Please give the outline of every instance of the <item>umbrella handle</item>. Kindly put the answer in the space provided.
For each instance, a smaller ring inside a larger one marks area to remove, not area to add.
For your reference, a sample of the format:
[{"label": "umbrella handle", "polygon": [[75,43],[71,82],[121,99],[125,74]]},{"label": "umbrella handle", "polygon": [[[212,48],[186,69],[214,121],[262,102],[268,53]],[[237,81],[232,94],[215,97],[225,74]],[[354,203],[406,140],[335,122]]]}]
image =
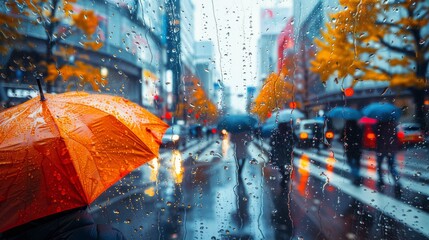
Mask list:
[{"label": "umbrella handle", "polygon": [[44,96],[44,95],[41,84],[40,79],[41,78],[36,78],[37,80],[37,82],[40,94],[40,99],[41,101],[45,101],[46,99]]}]

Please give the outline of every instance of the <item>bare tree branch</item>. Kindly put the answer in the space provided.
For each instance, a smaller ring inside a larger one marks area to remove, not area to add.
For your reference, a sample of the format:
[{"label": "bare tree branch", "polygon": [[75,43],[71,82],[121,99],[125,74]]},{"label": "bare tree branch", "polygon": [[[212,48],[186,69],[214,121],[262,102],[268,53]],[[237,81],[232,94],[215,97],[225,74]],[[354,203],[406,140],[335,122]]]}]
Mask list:
[{"label": "bare tree branch", "polygon": [[383,38],[384,37],[378,36],[380,43],[384,46],[393,51],[404,54],[409,57],[415,58],[415,52],[407,49],[395,46],[392,45],[386,42]]}]

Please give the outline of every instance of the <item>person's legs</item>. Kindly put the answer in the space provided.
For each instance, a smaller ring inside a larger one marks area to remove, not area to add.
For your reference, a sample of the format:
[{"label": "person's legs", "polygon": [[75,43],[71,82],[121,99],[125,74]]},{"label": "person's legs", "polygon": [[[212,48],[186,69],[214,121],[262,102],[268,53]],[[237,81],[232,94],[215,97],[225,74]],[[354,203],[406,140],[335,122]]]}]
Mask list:
[{"label": "person's legs", "polygon": [[360,184],[359,168],[360,168],[359,164],[358,163],[358,159],[359,157],[355,155],[351,156],[351,167],[353,178],[353,183],[356,185]]},{"label": "person's legs", "polygon": [[387,157],[387,161],[389,169],[395,182],[395,183],[399,182],[399,175],[397,171],[396,172],[395,163],[395,154],[389,154]]},{"label": "person's legs", "polygon": [[385,154],[381,153],[377,153],[377,166],[378,180],[378,184],[379,186],[384,185],[383,175],[383,171],[382,166],[383,160],[385,156]]}]

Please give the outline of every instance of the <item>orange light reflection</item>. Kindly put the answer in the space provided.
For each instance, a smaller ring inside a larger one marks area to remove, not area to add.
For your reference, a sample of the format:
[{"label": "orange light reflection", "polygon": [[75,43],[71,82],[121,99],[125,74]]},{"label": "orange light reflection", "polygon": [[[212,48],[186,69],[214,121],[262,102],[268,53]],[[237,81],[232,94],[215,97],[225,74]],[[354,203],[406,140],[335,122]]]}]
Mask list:
[{"label": "orange light reflection", "polygon": [[182,183],[183,179],[183,177],[184,169],[182,165],[183,161],[180,151],[176,150],[173,150],[172,155],[171,161],[172,163],[172,174],[174,178],[176,184]]},{"label": "orange light reflection", "polygon": [[[328,157],[326,160],[326,168],[327,172],[326,173],[326,177],[330,180],[333,174],[334,166],[334,165],[336,161],[337,160],[333,157],[333,153],[332,156]],[[329,184],[326,188],[326,189],[331,192],[335,189],[334,188],[333,186]]]},{"label": "orange light reflection", "polygon": [[149,179],[151,180],[149,181],[155,182],[157,181],[159,169],[160,164],[158,158],[154,158],[147,164],[150,166],[151,170]]},{"label": "orange light reflection", "polygon": [[222,154],[224,158],[227,154],[230,147],[229,134],[227,134],[227,133],[223,136],[221,145],[222,149]]},{"label": "orange light reflection", "polygon": [[310,173],[309,174],[310,160],[307,154],[302,154],[301,158],[299,159],[298,172],[299,174],[298,185],[297,189],[299,194],[305,198],[309,197],[304,193],[306,192],[307,184]]}]

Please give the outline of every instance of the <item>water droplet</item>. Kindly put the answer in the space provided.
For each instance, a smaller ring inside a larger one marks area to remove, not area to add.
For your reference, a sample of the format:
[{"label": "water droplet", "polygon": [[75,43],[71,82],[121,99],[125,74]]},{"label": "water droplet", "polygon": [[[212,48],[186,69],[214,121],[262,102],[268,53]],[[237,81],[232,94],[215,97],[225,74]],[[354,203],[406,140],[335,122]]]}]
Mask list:
[{"label": "water droplet", "polygon": [[259,163],[256,159],[253,158],[250,162],[250,164],[255,165]]}]

